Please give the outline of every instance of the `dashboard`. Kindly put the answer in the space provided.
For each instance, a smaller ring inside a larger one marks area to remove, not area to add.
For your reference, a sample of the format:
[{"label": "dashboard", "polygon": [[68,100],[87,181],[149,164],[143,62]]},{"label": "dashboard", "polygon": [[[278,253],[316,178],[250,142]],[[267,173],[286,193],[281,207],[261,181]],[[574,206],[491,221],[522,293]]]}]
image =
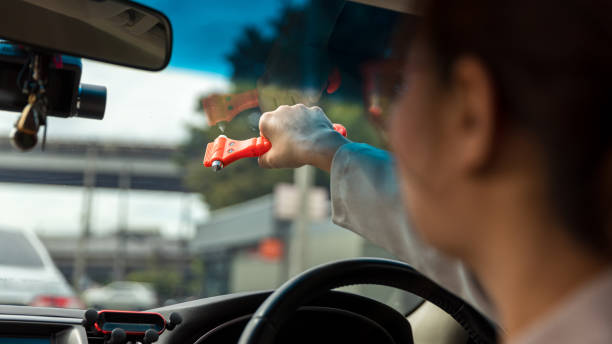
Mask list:
[{"label": "dashboard", "polygon": [[51,340],[48,338],[43,338],[23,337],[0,337],[0,344],[50,344]]},{"label": "dashboard", "polygon": [[[412,343],[412,333],[410,325],[404,316],[388,306],[377,301],[358,295],[336,291],[330,291],[299,309],[277,335],[276,343],[339,343],[343,342],[360,343]],[[146,314],[159,314],[165,319],[170,319],[173,313],[180,315],[181,322],[170,330],[166,328],[161,330],[158,337],[154,337],[156,343],[177,343],[212,344],[237,342],[251,315],[270,294],[270,292],[256,292],[221,296],[192,301],[150,310]],[[0,344],[8,343],[15,344],[100,344],[112,342],[109,334],[96,331],[93,326],[88,326],[84,310],[77,310],[13,306],[0,306]],[[141,342],[141,339],[123,339],[122,343]]]},{"label": "dashboard", "polygon": [[0,344],[76,344],[95,343],[95,341],[88,341],[85,329],[82,325],[82,319],[84,311],[74,310],[17,306],[0,306]]}]

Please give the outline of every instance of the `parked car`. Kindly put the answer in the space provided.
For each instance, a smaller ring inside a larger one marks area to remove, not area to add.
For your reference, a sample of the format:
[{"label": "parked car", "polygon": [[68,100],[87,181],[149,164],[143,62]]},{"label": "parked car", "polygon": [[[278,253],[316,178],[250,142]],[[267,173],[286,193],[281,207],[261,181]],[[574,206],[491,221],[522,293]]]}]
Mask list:
[{"label": "parked car", "polygon": [[33,232],[26,230],[19,230],[7,228],[0,228],[0,304],[25,305],[48,307],[73,308],[84,308],[83,303],[79,300],[70,286],[54,264],[44,246]]},{"label": "parked car", "polygon": [[152,287],[146,283],[123,281],[116,281],[102,287],[89,289],[84,292],[82,296],[88,307],[100,309],[138,310],[143,310],[152,308],[157,306],[158,302],[156,294]]}]

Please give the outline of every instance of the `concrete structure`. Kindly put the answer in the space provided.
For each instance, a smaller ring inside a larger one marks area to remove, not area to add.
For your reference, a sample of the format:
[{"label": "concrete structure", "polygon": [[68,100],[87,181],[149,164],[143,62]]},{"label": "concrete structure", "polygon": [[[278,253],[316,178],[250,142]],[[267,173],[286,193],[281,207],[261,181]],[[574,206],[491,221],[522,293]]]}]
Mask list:
[{"label": "concrete structure", "polygon": [[[108,280],[105,270],[110,266],[114,266],[114,279],[122,279],[132,270],[143,267],[146,262],[158,256],[171,263],[175,261],[182,262],[181,254],[188,257],[188,253],[181,253],[184,244],[168,242],[160,237],[151,237],[135,239],[128,229],[127,196],[129,190],[143,190],[185,192],[182,182],[185,171],[174,160],[178,151],[175,147],[156,145],[141,145],[130,143],[107,143],[79,141],[54,141],[46,143],[44,152],[41,145],[28,152],[21,152],[13,148],[8,140],[0,140],[0,182],[9,183],[55,185],[85,187],[85,192],[83,197],[81,229],[80,238],[66,238],[48,239],[46,243],[57,263],[70,281],[76,285],[84,276],[95,276],[98,281]],[[105,238],[91,237],[91,219],[92,197],[96,188],[116,188],[122,190],[121,205],[118,210],[119,223],[116,236]],[[174,253],[167,253],[175,246]]]},{"label": "concrete structure", "polygon": [[[199,226],[196,236],[190,243],[190,250],[193,255],[202,257],[205,267],[205,275],[203,283],[203,297],[244,291],[263,290],[276,288],[290,278],[288,265],[292,264],[292,246],[300,244],[296,242],[297,236],[293,235],[293,225],[289,222],[276,220],[274,212],[274,197],[270,195],[213,212],[210,221]],[[373,245],[354,233],[336,226],[328,219],[312,222],[308,232],[305,250],[306,268],[341,259],[363,256],[372,256],[393,258],[389,253]],[[357,293],[378,300],[391,306],[403,313],[419,303],[419,298],[413,295],[390,287],[370,286],[349,286],[343,290]],[[258,251],[259,244],[264,238],[277,237],[285,241],[289,252],[282,259],[275,261],[266,260]]]},{"label": "concrete structure", "polygon": [[[154,231],[139,231],[129,230],[125,246],[121,245],[117,235],[106,236],[102,237],[94,236],[87,238],[84,246],[85,250],[86,268],[84,275],[89,279],[102,283],[113,281],[114,259],[120,249],[124,246],[126,251],[124,255],[124,266],[127,273],[134,271],[159,268],[163,267],[175,269],[181,271],[188,267],[192,259],[192,255],[188,252],[186,240],[168,239],[164,238]],[[46,247],[55,263],[68,280],[72,278],[75,265],[75,252],[77,252],[78,237],[40,236],[41,240]]]},{"label": "concrete structure", "polygon": [[[295,243],[292,233],[292,226],[291,222],[275,220],[274,211],[274,199],[271,194],[263,197],[212,212],[210,221],[199,226],[195,237],[190,244],[190,251],[204,260],[206,274],[205,279],[206,295],[224,294],[232,292],[275,288],[290,277],[288,266],[291,262],[291,254],[285,254],[284,260],[272,261],[267,260],[258,253],[258,246],[263,239],[274,237],[279,238],[285,242],[285,248],[290,251]],[[306,263],[308,267],[335,260],[363,255],[365,242],[360,236],[334,225],[328,220],[313,222],[309,231],[309,237],[306,249],[308,259]]]},{"label": "concrete structure", "polygon": [[113,144],[90,142],[49,142],[42,152],[39,146],[28,152],[19,152],[11,146],[8,140],[0,140],[0,182],[17,183],[29,183],[72,186],[83,186],[87,169],[93,172],[93,187],[119,188],[122,177],[129,176],[129,188],[139,190],[178,191],[185,191],[182,185],[183,170],[174,162],[174,157],[177,152],[176,148],[161,146],[125,144],[117,143]]}]

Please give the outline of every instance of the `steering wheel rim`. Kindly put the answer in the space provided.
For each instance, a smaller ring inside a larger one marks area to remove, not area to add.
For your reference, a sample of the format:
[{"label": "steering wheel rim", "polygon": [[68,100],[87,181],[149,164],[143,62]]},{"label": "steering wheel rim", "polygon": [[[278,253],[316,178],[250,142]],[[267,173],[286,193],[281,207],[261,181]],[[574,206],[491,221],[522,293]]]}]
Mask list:
[{"label": "steering wheel rim", "polygon": [[346,286],[360,284],[373,284],[394,287],[414,294],[436,305],[454,318],[467,332],[472,342],[480,344],[492,344],[497,342],[496,327],[480,313],[467,303],[418,272],[409,265],[402,262],[379,258],[358,258],[338,261],[321,265],[308,270],[286,282],[273,293],[264,301],[253,315],[240,337],[239,344],[255,344],[272,343],[284,322],[301,305],[313,299],[325,291]]}]

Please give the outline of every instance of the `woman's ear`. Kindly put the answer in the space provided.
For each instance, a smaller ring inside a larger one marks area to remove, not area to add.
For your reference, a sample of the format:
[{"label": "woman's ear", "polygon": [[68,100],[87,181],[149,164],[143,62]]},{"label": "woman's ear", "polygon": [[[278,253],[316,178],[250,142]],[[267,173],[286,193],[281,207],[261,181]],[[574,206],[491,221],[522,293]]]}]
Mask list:
[{"label": "woman's ear", "polygon": [[455,163],[464,172],[473,173],[483,169],[490,161],[494,143],[496,114],[495,109],[495,94],[492,80],[489,73],[482,62],[476,57],[467,56],[459,59],[453,64],[450,87],[453,110],[450,114],[449,131]]}]

